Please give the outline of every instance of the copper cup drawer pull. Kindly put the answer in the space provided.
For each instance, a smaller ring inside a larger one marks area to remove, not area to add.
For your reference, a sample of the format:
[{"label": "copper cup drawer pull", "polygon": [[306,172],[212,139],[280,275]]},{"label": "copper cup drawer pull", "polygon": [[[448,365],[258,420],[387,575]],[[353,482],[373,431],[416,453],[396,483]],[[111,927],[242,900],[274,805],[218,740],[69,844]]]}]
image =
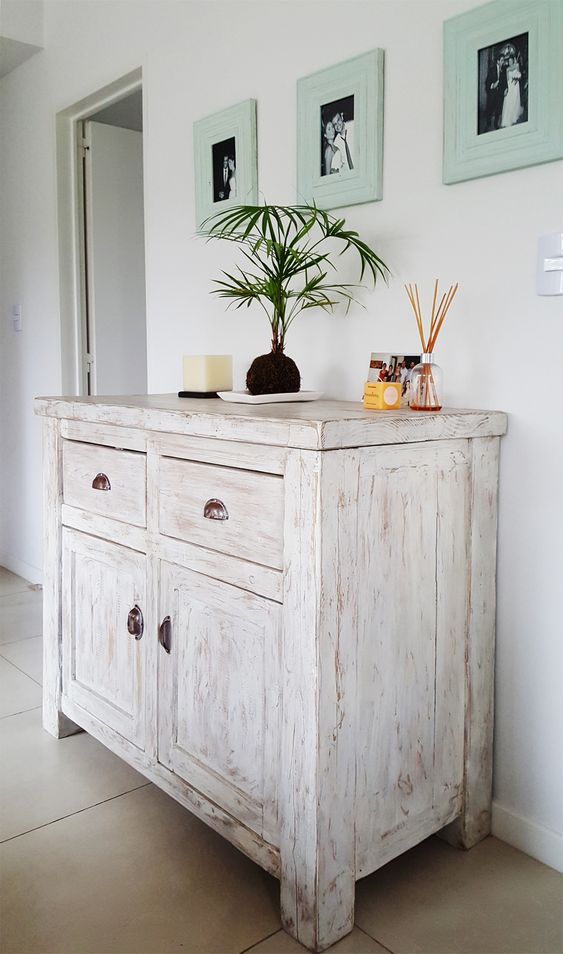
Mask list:
[{"label": "copper cup drawer pull", "polygon": [[171,649],[171,616],[166,616],[162,621],[159,628],[158,637],[159,642],[163,649],[170,655]]},{"label": "copper cup drawer pull", "polygon": [[205,518],[213,520],[229,520],[229,515],[227,509],[222,501],[215,498],[211,498],[205,503],[203,514]]},{"label": "copper cup drawer pull", "polygon": [[104,491],[111,491],[111,485],[108,477],[103,473],[98,473],[95,477],[92,482],[92,489]]},{"label": "copper cup drawer pull", "polygon": [[129,612],[127,622],[128,633],[133,636],[137,641],[142,638],[144,629],[144,621],[142,612],[138,605],[135,605]]}]

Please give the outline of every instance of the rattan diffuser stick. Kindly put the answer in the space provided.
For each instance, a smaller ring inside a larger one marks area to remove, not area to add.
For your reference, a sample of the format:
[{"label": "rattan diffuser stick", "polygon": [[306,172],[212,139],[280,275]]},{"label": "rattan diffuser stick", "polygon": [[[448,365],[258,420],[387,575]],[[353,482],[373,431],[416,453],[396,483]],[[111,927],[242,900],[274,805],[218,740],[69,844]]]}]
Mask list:
[{"label": "rattan diffuser stick", "polygon": [[423,321],[417,284],[404,286],[409,298],[417,323],[423,353],[432,353],[440,330],[446,315],[458,289],[458,283],[450,287],[447,293],[443,293],[437,312],[435,308],[438,292],[439,283],[437,278],[435,282],[431,317],[428,335],[425,339]]},{"label": "rattan diffuser stick", "polygon": [[458,282],[443,293],[436,309],[436,304],[439,292],[439,284],[436,278],[434,286],[434,290],[428,335],[425,335],[420,299],[417,284],[405,286],[416,320],[423,353],[421,374],[417,377],[410,401],[410,406],[416,409],[431,410],[439,410],[441,405],[432,370],[433,366],[431,357],[439,333],[447,313],[452,303],[458,288]]}]

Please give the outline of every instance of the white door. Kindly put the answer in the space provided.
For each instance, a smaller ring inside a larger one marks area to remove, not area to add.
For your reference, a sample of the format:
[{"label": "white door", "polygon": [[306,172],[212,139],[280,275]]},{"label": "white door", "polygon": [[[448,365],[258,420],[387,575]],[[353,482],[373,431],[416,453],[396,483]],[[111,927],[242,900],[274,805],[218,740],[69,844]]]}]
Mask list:
[{"label": "white door", "polygon": [[130,549],[65,528],[63,532],[63,577],[64,581],[62,633],[63,641],[63,694],[91,715],[141,749],[145,746],[145,653],[146,637],[144,633],[146,556]]},{"label": "white door", "polygon": [[159,650],[159,761],[271,843],[277,843],[277,790],[280,702],[281,605],[180,567],[161,563],[160,619],[168,619],[168,628]]},{"label": "white door", "polygon": [[139,394],[147,392],[143,178],[142,132],[89,121],[85,123],[84,201],[86,254],[85,259],[87,312],[86,351],[90,357],[89,394]]}]

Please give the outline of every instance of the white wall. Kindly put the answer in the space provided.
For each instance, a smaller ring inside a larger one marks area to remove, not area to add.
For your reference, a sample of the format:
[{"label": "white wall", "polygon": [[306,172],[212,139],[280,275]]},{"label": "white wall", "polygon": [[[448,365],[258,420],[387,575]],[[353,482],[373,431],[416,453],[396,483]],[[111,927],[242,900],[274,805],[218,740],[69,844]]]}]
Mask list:
[{"label": "white wall", "polygon": [[43,42],[43,25],[44,5],[43,0],[27,0],[23,2],[19,0],[0,0],[0,31],[3,37],[9,38],[23,43],[41,46]]},{"label": "white wall", "polygon": [[[300,363],[305,387],[324,388],[329,396],[358,400],[370,350],[410,351],[416,348],[414,322],[401,284],[412,280],[428,291],[435,277],[461,286],[435,352],[447,375],[447,400],[453,405],[505,409],[510,415],[509,432],[502,445],[499,544],[497,713],[495,811],[505,835],[555,864],[563,842],[563,763],[560,736],[563,723],[561,607],[563,453],[561,443],[562,300],[534,294],[537,235],[563,228],[562,161],[450,186],[441,185],[442,97],[442,21],[477,4],[468,0],[370,0],[251,2],[50,2],[46,4],[46,49],[0,83],[3,128],[0,184],[2,208],[1,359],[0,407],[6,429],[2,444],[2,553],[5,563],[40,574],[40,436],[30,403],[35,394],[57,393],[60,386],[55,163],[55,113],[141,65],[144,74],[147,316],[150,391],[174,391],[180,386],[182,352],[233,352],[238,387],[251,357],[268,349],[269,329],[261,315],[224,313],[223,302],[209,298],[210,281],[231,259],[232,247],[208,246],[194,239],[192,121],[248,97],[257,97],[260,189],[269,202],[295,202],[295,79],[378,45],[386,50],[384,201],[348,209],[346,219],[373,243],[395,272],[391,286],[363,296],[367,310],[355,309],[348,318],[308,314],[292,329],[288,351]],[[24,305],[24,330],[19,336],[10,331],[7,316],[14,300]]]},{"label": "white wall", "polygon": [[0,78],[2,77],[39,51],[43,44],[43,0],[0,0]]}]

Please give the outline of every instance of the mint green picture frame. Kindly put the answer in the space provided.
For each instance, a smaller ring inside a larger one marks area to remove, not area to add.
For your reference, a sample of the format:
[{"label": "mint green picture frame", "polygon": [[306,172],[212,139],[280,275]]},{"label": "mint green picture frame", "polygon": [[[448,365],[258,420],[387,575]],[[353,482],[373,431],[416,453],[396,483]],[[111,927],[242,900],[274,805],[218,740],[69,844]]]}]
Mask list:
[{"label": "mint green picture frame", "polygon": [[[523,167],[555,160],[563,157],[563,4],[558,0],[495,0],[444,22],[444,109],[443,182],[447,184],[496,174]],[[479,87],[478,52],[522,34],[528,34],[528,99],[527,121],[478,134],[478,107]]]},{"label": "mint green picture frame", "polygon": [[[199,229],[204,220],[213,214],[234,205],[256,205],[258,201],[257,126],[256,118],[257,108],[256,99],[249,99],[194,122],[193,127],[194,149],[194,173],[196,224]],[[213,146],[231,138],[235,138],[236,148],[236,195],[220,201],[214,201]]]},{"label": "mint green picture frame", "polygon": [[[297,202],[314,202],[320,208],[329,209],[380,200],[383,193],[383,87],[384,52],[381,48],[374,50],[298,80],[297,85]],[[340,170],[338,174],[321,175],[321,107],[354,95],[354,144],[353,169]]]}]

